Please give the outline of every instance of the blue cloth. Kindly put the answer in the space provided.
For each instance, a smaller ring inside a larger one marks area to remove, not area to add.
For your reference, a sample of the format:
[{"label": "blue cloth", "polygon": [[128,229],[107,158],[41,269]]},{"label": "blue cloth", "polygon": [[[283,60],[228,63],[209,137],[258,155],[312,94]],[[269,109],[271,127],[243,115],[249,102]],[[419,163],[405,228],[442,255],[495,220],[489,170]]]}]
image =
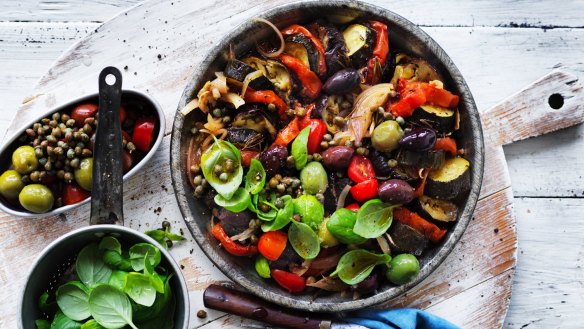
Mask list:
[{"label": "blue cloth", "polygon": [[458,329],[459,327],[441,318],[426,312],[417,309],[407,308],[402,309],[382,310],[363,310],[353,313],[348,317],[343,318],[344,321],[375,329]]}]

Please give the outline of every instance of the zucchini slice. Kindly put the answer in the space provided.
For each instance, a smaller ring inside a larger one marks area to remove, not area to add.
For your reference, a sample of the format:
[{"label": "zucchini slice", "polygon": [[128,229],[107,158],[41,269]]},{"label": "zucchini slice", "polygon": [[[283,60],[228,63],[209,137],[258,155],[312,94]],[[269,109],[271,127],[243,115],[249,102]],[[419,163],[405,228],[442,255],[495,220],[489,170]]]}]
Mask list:
[{"label": "zucchini slice", "polygon": [[445,161],[445,151],[432,151],[434,150],[419,152],[403,149],[402,148],[397,156],[397,161],[401,164],[409,166],[414,166],[418,168],[426,168],[437,169],[442,167]]},{"label": "zucchini slice", "polygon": [[405,54],[401,53],[396,55],[395,60],[396,67],[391,82],[395,87],[399,78],[403,78],[410,81],[429,82],[433,80],[438,80],[442,81],[441,75],[425,60],[418,58],[412,58]]},{"label": "zucchini slice", "polygon": [[426,219],[444,223],[457,221],[458,208],[455,204],[449,201],[445,200],[441,200],[432,198],[425,195],[421,195],[415,204],[417,212]]},{"label": "zucchini slice", "polygon": [[286,38],[284,52],[292,56],[297,58],[303,62],[312,71],[318,74],[319,70],[319,63],[320,55],[317,50],[315,46],[311,40],[305,36],[301,34],[296,34]]},{"label": "zucchini slice", "polygon": [[[248,74],[255,72],[256,70],[242,61],[235,59],[233,59],[228,62],[224,72],[225,76],[241,82],[243,82]],[[249,86],[256,90],[274,90],[273,84],[263,75],[249,82]]]},{"label": "zucchini slice", "polygon": [[440,133],[444,134],[448,134],[454,131],[456,119],[456,111],[451,109],[444,108],[437,106],[428,104],[418,107],[413,113],[411,119],[413,122],[417,122],[424,125],[428,125],[435,130]]},{"label": "zucchini slice", "polygon": [[343,36],[347,49],[347,54],[356,68],[362,67],[366,64],[367,60],[371,57],[376,39],[376,32],[365,25],[359,24],[352,24],[343,31]]},{"label": "zucchini slice", "polygon": [[391,248],[399,252],[403,252],[410,253],[416,256],[420,256],[428,244],[428,240],[425,236],[409,226],[400,223],[394,220],[387,233],[388,240]]},{"label": "zucchini slice", "polygon": [[426,195],[437,199],[452,200],[457,198],[465,192],[469,191],[470,185],[470,164],[466,159],[459,157],[451,158],[446,160],[443,166],[436,170],[431,171],[427,179],[425,190]]}]

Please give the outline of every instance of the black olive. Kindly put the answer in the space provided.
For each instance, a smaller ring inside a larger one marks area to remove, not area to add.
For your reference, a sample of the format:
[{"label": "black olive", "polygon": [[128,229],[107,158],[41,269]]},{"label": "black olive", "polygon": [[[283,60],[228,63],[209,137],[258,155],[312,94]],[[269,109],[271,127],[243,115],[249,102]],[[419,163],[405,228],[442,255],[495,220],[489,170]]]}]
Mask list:
[{"label": "black olive", "polygon": [[341,95],[349,93],[358,87],[360,82],[360,76],[357,70],[350,68],[344,69],[337,72],[330,77],[323,86],[323,91],[328,94]]},{"label": "black olive", "polygon": [[278,173],[286,164],[286,160],[288,156],[288,152],[287,148],[279,145],[272,145],[271,147],[261,153],[259,159],[263,165],[266,172],[266,177],[271,177]]},{"label": "black olive", "polygon": [[423,128],[415,128],[413,129],[403,137],[399,140],[399,144],[405,148],[415,151],[423,151],[430,150],[435,145],[437,136],[435,131],[431,129],[421,127]]}]

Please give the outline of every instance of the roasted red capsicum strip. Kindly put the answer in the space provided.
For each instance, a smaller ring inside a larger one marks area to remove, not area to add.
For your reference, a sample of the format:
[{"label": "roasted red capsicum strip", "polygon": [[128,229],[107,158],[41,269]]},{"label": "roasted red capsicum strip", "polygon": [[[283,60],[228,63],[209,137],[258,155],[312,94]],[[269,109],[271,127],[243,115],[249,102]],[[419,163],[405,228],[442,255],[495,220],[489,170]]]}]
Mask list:
[{"label": "roasted red capsicum strip", "polygon": [[457,147],[456,142],[453,138],[449,137],[445,137],[441,138],[437,138],[436,142],[434,146],[434,150],[441,150],[450,153],[450,155],[455,156],[457,155]]},{"label": "roasted red capsicum strip", "polygon": [[432,84],[421,82],[410,82],[402,78],[398,79],[398,90],[400,97],[399,101],[389,105],[391,111],[394,116],[399,116],[406,118],[411,116],[416,108],[426,103],[428,103],[447,108],[453,108],[457,106],[460,98],[446,90],[437,88]]},{"label": "roasted red capsicum strip", "polygon": [[150,149],[154,135],[154,131],[156,126],[156,119],[152,117],[147,117],[138,119],[135,124],[133,129],[132,140],[133,144],[142,152],[148,152]]},{"label": "roasted red capsicum strip", "polygon": [[316,74],[309,69],[302,61],[290,55],[283,54],[279,56],[279,57],[283,64],[295,73],[302,85],[302,88],[300,92],[301,95],[311,101],[318,97],[322,88],[322,83]]},{"label": "roasted red capsicum strip", "polygon": [[299,134],[301,130],[310,125],[311,121],[310,116],[313,109],[315,105],[313,103],[306,106],[306,114],[302,118],[296,117],[288,123],[288,125],[281,130],[278,134],[273,144],[282,146],[286,146]]},{"label": "roasted red capsicum strip", "polygon": [[300,292],[304,290],[306,286],[306,280],[304,277],[288,272],[281,270],[276,269],[272,269],[271,274],[272,278],[281,286],[285,289],[291,292]]},{"label": "roasted red capsicum strip", "polygon": [[[377,21],[369,21],[370,26],[376,31],[377,35],[375,46],[373,50],[372,57],[369,59],[367,67],[367,73],[364,81],[368,84],[377,84],[385,66],[385,65],[389,51],[389,45],[388,36],[387,25]],[[375,72],[376,62],[379,66],[381,68],[381,72]]]},{"label": "roasted red capsicum strip", "polygon": [[245,93],[244,97],[245,103],[260,103],[268,105],[269,104],[274,104],[278,110],[278,114],[283,121],[287,122],[289,119],[286,114],[288,107],[284,101],[277,95],[273,91],[269,90],[261,90],[257,91],[252,89],[248,87]]},{"label": "roasted red capsicum strip", "polygon": [[320,40],[317,38],[303,26],[294,24],[280,31],[284,36],[288,36],[296,34],[301,34],[310,39],[314,45],[319,54],[318,73],[321,77],[322,76],[326,75],[326,64],[325,59],[324,48]]},{"label": "roasted red capsicum strip", "polygon": [[233,255],[238,256],[252,256],[257,254],[258,250],[256,246],[252,245],[248,246],[244,246],[232,240],[225,232],[220,223],[214,225],[211,231],[212,235],[219,241],[226,251]]},{"label": "roasted red capsicum strip", "polygon": [[402,224],[407,225],[411,227],[417,231],[425,235],[431,241],[435,243],[439,242],[443,237],[446,233],[446,230],[441,229],[434,224],[429,222],[417,214],[405,208],[396,208],[393,212],[394,219]]},{"label": "roasted red capsicum strip", "polygon": [[327,132],[327,127],[325,123],[321,120],[317,119],[311,119],[310,126],[310,131],[307,144],[307,148],[308,154],[312,154],[316,153],[320,151],[320,145],[324,138]]}]

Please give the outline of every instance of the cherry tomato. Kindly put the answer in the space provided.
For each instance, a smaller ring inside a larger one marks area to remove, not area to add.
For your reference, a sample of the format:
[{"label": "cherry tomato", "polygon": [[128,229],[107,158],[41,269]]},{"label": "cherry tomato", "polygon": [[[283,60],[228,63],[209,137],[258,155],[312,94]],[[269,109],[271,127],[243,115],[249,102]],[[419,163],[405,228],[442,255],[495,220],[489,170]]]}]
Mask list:
[{"label": "cherry tomato", "polygon": [[242,160],[241,159],[242,165],[242,166],[247,167],[249,167],[253,158],[257,158],[259,156],[259,152],[258,151],[250,150],[245,150],[245,149],[240,151]]},{"label": "cherry tomato", "polygon": [[281,270],[275,269],[271,269],[271,275],[277,283],[285,289],[291,292],[300,292],[304,290],[306,286],[306,279],[301,276]]},{"label": "cherry tomato", "polygon": [[348,175],[350,179],[357,183],[360,183],[371,179],[376,177],[373,166],[370,160],[364,156],[360,155],[354,155],[349,165],[348,171]]},{"label": "cherry tomato", "polygon": [[127,150],[123,150],[122,158],[123,172],[124,173],[128,172],[132,167],[134,163],[134,159],[132,155]]},{"label": "cherry tomato", "polygon": [[73,184],[65,184],[62,193],[62,200],[64,205],[69,205],[77,203],[89,197],[90,193],[86,191],[76,184],[72,183]]},{"label": "cherry tomato", "polygon": [[86,119],[90,117],[95,117],[95,116],[98,111],[98,105],[94,104],[88,103],[87,104],[83,104],[79,105],[75,108],[72,111],[70,117],[75,120],[75,122],[78,127],[82,127],[85,123],[85,119]]},{"label": "cherry tomato", "polygon": [[346,206],[345,208],[352,211],[356,212],[360,209],[360,205],[357,203],[353,203],[351,204]]},{"label": "cherry tomato", "polygon": [[310,130],[307,145],[307,149],[309,154],[316,153],[320,151],[320,145],[323,140],[324,136],[327,132],[327,127],[325,123],[321,120],[317,119],[312,119],[310,125]]},{"label": "cherry tomato", "polygon": [[258,249],[260,253],[267,259],[273,261],[277,260],[283,252],[286,246],[288,237],[287,234],[282,231],[270,231],[263,234],[260,238],[258,242]]},{"label": "cherry tomato", "polygon": [[350,191],[354,199],[360,202],[364,202],[368,200],[372,199],[376,197],[378,192],[378,182],[376,178],[372,178],[374,179],[367,180],[359,183],[351,187]]},{"label": "cherry tomato", "polygon": [[137,119],[133,129],[132,140],[135,146],[140,150],[144,152],[148,152],[150,148],[153,139],[154,131],[156,124],[156,120],[151,117]]}]

